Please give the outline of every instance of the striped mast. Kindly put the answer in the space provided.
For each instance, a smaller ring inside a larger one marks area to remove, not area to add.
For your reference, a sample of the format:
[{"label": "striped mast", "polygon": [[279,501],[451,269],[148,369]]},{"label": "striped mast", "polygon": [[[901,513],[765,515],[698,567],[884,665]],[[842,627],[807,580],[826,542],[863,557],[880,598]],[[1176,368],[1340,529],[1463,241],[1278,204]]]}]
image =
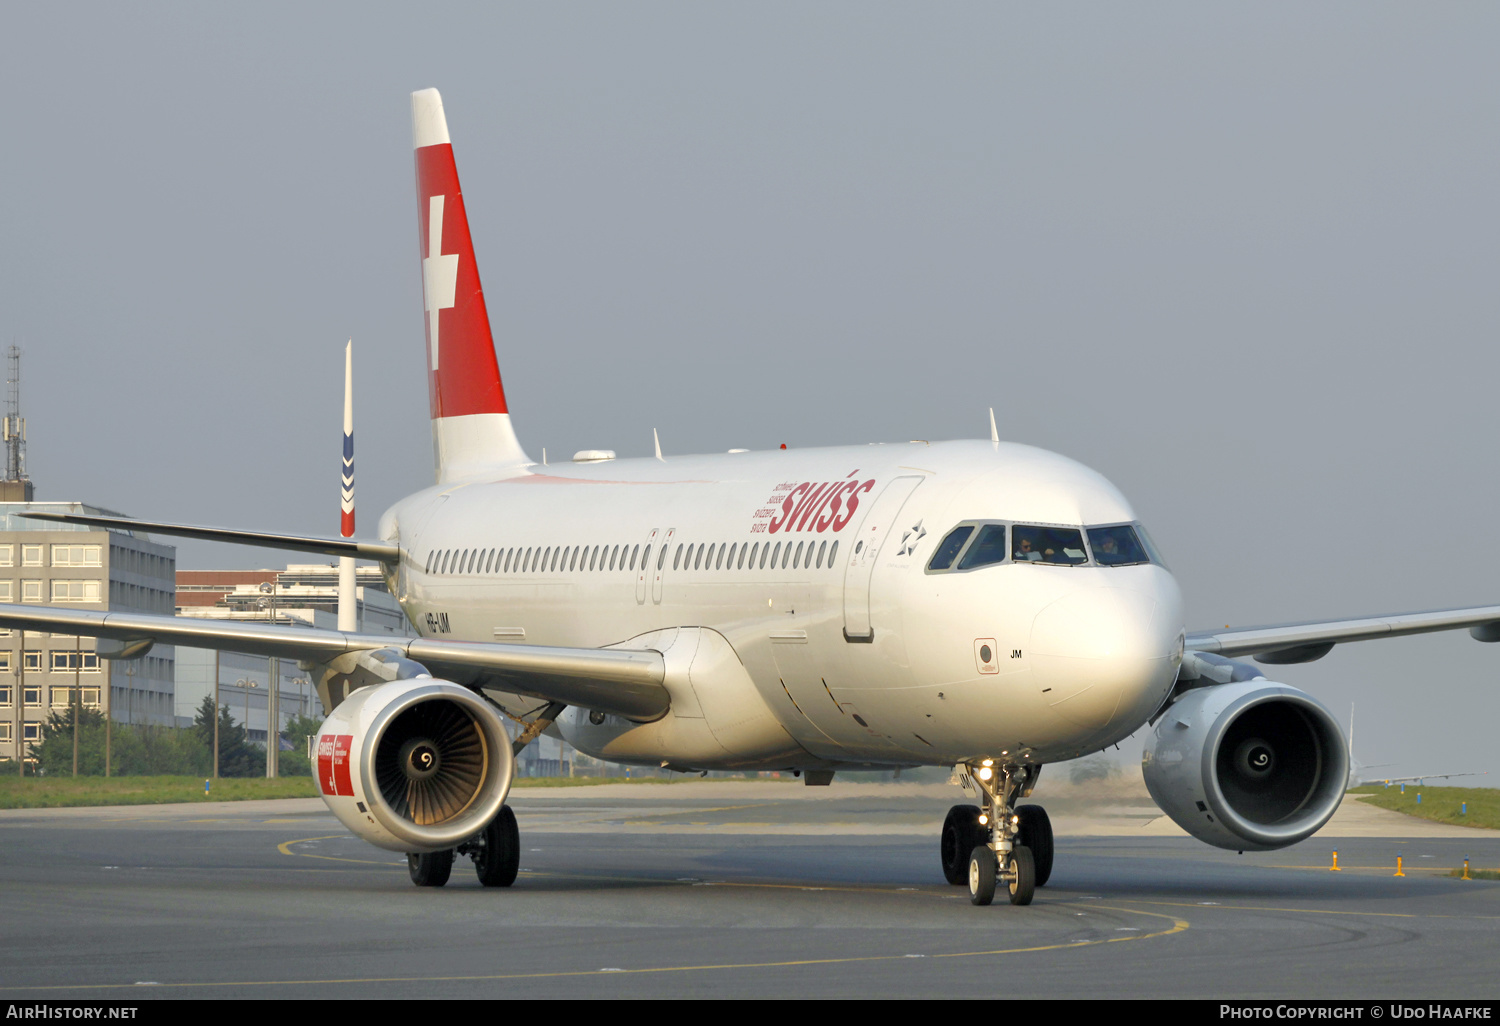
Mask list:
[{"label": "striped mast", "polygon": [[[352,339],[346,344],[344,386],[342,478],[341,501],[341,535],[347,538],[353,537],[355,529],[352,406]],[[357,630],[355,559],[348,555],[339,558],[338,597],[338,630],[351,632]]]}]

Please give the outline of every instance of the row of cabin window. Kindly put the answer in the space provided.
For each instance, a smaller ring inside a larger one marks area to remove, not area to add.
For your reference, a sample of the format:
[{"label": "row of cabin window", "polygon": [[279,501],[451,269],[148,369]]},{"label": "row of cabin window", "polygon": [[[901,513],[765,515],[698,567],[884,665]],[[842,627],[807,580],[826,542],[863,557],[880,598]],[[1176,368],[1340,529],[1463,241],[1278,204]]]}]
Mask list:
[{"label": "row of cabin window", "polygon": [[635,569],[638,558],[644,568],[644,559],[649,557],[649,544],[643,558],[639,544],[633,547],[615,545],[612,550],[609,546],[558,548],[547,547],[476,550],[441,550],[429,554],[425,572],[441,574],[480,574],[547,571],[568,570],[594,570]]},{"label": "row of cabin window", "polygon": [[[638,562],[643,571],[649,562],[652,546],[615,547],[610,546],[472,550],[437,550],[431,551],[424,571],[438,574],[515,573],[593,570],[635,570]],[[798,542],[794,549],[791,543],[751,543],[679,544],[673,554],[672,569],[767,568],[817,569],[834,566],[839,541]],[[658,552],[657,569],[663,569],[668,551],[665,546]]]},{"label": "row of cabin window", "polygon": [[[673,557],[673,569],[763,569],[768,568],[817,569],[834,566],[839,542],[815,541],[809,542],[798,542],[794,549],[791,542],[766,543],[743,544],[733,543],[678,545]],[[665,556],[664,551],[658,565],[659,570]]]}]

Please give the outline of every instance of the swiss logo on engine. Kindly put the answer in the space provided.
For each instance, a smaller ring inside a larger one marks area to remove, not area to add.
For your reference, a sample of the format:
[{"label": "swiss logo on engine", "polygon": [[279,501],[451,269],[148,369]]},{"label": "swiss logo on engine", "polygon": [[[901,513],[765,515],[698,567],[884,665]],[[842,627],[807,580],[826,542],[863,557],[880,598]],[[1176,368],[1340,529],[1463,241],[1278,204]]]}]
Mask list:
[{"label": "swiss logo on engine", "polygon": [[353,735],[321,735],[318,740],[318,750],[317,769],[319,786],[323,794],[333,796],[354,796],[349,764]]}]

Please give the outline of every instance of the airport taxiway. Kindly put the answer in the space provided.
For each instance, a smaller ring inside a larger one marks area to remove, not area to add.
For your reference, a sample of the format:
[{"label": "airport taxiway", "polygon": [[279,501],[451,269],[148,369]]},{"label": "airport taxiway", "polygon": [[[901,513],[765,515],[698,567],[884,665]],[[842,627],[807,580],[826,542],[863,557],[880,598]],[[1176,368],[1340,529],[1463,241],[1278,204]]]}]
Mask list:
[{"label": "airport taxiway", "polygon": [[[463,858],[445,889],[412,888],[401,855],[379,851],[349,836],[316,800],[0,812],[0,888],[6,925],[0,944],[0,994],[8,998],[649,996],[1070,997],[1497,997],[1492,953],[1500,946],[1500,884],[1444,876],[1467,856],[1476,867],[1500,868],[1500,833],[1427,823],[1348,801],[1324,833],[1282,852],[1235,854],[1186,838],[1132,789],[1039,789],[1059,831],[1056,870],[1031,907],[974,908],[963,889],[944,885],[937,864],[937,825],[962,792],[937,784],[700,783],[518,790],[512,794],[522,833],[522,873],[513,889],[481,889]],[[1408,875],[1393,876],[1399,851]],[[1327,869],[1335,847],[1343,871]]]}]

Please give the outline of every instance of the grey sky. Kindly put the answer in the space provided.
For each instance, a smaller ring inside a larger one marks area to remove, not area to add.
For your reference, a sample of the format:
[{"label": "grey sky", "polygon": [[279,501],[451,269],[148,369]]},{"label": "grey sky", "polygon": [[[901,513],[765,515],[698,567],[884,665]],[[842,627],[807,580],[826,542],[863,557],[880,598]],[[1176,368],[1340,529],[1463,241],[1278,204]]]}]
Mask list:
[{"label": "grey sky", "polygon": [[[342,342],[355,337],[359,509],[367,530],[387,503],[431,479],[408,92],[437,85],[445,99],[513,415],[533,455],[601,446],[643,455],[657,426],[667,452],[984,435],[993,404],[1004,436],[1058,450],[1101,470],[1130,496],[1181,579],[1193,628],[1500,601],[1496,455],[1500,10],[1482,5],[903,5],[9,5],[0,50],[4,146],[0,174],[0,343],[23,345],[31,472],[44,499],[82,499],[142,516],[303,531],[335,530]],[[1277,676],[1320,695],[1343,719],[1358,700],[1358,755],[1409,772],[1490,767],[1500,703],[1500,651],[1457,635],[1350,646]],[[180,566],[264,565],[268,554],[185,543]]]}]

